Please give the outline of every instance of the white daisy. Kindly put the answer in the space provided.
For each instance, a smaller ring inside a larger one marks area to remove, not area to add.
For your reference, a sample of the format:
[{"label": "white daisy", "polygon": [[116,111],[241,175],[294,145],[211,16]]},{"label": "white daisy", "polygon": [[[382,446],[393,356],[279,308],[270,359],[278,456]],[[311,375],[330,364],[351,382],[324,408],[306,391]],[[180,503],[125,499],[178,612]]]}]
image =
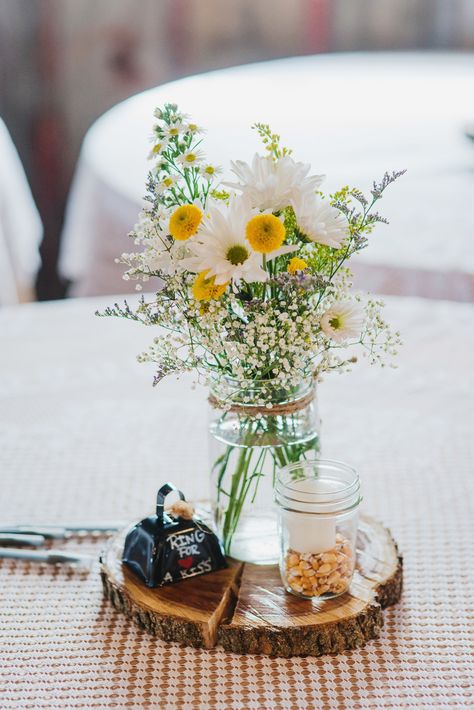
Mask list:
[{"label": "white daisy", "polygon": [[261,255],[253,251],[245,236],[245,228],[253,213],[242,200],[233,200],[223,213],[224,206],[220,208],[214,207],[208,208],[206,217],[196,237],[189,241],[189,246],[192,252],[192,257],[183,261],[184,267],[196,273],[207,271],[210,276],[215,276],[215,285],[222,285],[232,280],[236,282],[243,279],[249,282],[261,282],[267,280],[267,274],[262,267],[262,259]]},{"label": "white daisy", "polygon": [[194,150],[188,150],[176,158],[176,161],[184,167],[192,168],[193,167],[198,167],[205,157],[203,150]]},{"label": "white daisy", "polygon": [[249,200],[251,207],[263,210],[271,209],[273,212],[292,205],[294,200],[302,194],[313,193],[317,189],[324,179],[324,175],[307,176],[311,165],[296,162],[289,156],[283,156],[276,162],[269,157],[265,157],[255,154],[251,165],[242,161],[231,162],[232,170],[240,181],[239,183],[224,183],[230,187],[239,190],[245,198]]},{"label": "white daisy", "polygon": [[339,248],[348,235],[348,224],[346,219],[342,213],[325,201],[315,195],[306,194],[298,197],[292,205],[295,212],[296,221],[298,226],[301,231],[310,241],[329,246],[335,248]]},{"label": "white daisy", "polygon": [[165,135],[171,138],[180,136],[184,129],[183,123],[179,119],[177,121],[169,125],[164,126],[163,130]]},{"label": "white daisy", "polygon": [[176,185],[178,181],[176,177],[168,174],[158,183],[155,186],[155,193],[158,195],[163,194],[167,190],[168,190]]},{"label": "white daisy", "polygon": [[205,163],[200,168],[200,173],[202,177],[208,181],[210,181],[222,173],[222,168],[214,165],[210,163]]},{"label": "white daisy", "polygon": [[206,133],[206,130],[197,124],[195,123],[188,123],[185,127],[186,132],[188,132],[194,134],[202,134]]},{"label": "white daisy", "polygon": [[320,321],[321,328],[326,336],[339,343],[350,338],[360,336],[364,322],[364,313],[362,309],[358,304],[348,301],[336,303],[325,312]]},{"label": "white daisy", "polygon": [[148,156],[148,159],[152,159],[157,158],[165,151],[168,146],[169,142],[169,138],[160,138],[156,136],[153,136],[153,146]]}]

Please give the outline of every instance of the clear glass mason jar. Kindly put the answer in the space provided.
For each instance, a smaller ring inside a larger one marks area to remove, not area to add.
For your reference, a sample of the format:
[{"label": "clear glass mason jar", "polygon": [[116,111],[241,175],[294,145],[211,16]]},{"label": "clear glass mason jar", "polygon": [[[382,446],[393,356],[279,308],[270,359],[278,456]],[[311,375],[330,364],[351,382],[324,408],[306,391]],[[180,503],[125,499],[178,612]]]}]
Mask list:
[{"label": "clear glass mason jar", "polygon": [[284,586],[288,592],[304,598],[333,598],[347,591],[354,573],[358,519],[358,508],[361,501],[359,476],[354,469],[340,462],[319,459],[312,462],[305,461],[287,466],[279,471],[275,494],[275,498],[278,505],[278,527],[280,543],[280,570]]},{"label": "clear glass mason jar", "polygon": [[276,507],[274,497],[277,470],[289,464],[312,459],[319,453],[319,418],[316,405],[313,378],[307,377],[291,388],[284,388],[270,380],[240,382],[230,379],[221,379],[212,387],[209,398],[210,408],[211,497],[217,531],[223,543],[225,553],[237,559],[260,564],[277,563],[279,555]]}]

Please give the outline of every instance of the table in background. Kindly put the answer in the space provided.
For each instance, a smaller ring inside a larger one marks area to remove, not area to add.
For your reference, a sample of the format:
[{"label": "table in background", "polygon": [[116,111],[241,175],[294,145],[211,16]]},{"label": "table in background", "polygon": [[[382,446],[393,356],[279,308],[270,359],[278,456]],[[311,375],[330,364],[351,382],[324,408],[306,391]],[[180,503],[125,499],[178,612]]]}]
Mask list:
[{"label": "table in background", "polygon": [[366,190],[387,170],[407,168],[408,172],[385,196],[379,210],[390,219],[391,227],[380,226],[369,248],[358,257],[357,271],[358,285],[380,292],[474,301],[474,222],[470,208],[474,185],[474,152],[463,133],[473,118],[474,57],[466,54],[391,54],[342,54],[288,59],[228,69],[173,82],[139,94],[109,110],[90,129],[84,142],[68,206],[60,265],[63,275],[74,282],[73,295],[91,295],[124,290],[121,267],[113,262],[116,256],[133,248],[126,235],[135,222],[144,192],[154,107],[173,101],[208,130],[204,146],[209,159],[228,168],[229,159],[249,160],[261,144],[250,126],[256,121],[268,122],[294,150],[295,159],[312,163],[314,173],[327,173],[324,189],[332,190],[347,183]]},{"label": "table in background", "polygon": [[[320,389],[324,456],[347,460],[358,468],[363,481],[364,509],[389,524],[405,559],[405,590],[401,604],[385,611],[386,625],[379,641],[336,657],[280,659],[232,656],[220,650],[194,650],[156,640],[134,626],[103,600],[97,570],[90,574],[11,561],[0,561],[0,707],[5,708],[129,707],[270,709],[289,708],[425,708],[472,707],[474,674],[472,640],[474,631],[473,502],[474,338],[474,305],[391,298],[386,313],[405,339],[397,370],[379,370],[361,362],[351,374],[329,377]],[[190,498],[207,495],[205,391],[191,391],[188,379],[163,381],[157,389],[151,388],[152,368],[135,363],[135,355],[152,339],[152,330],[131,322],[94,318],[97,298],[8,308],[0,311],[0,350],[1,386],[0,465],[2,485],[0,520],[71,522],[87,519],[138,519],[152,508],[157,487],[165,480],[176,481]],[[101,545],[89,539],[68,542],[66,548],[99,553]]]}]

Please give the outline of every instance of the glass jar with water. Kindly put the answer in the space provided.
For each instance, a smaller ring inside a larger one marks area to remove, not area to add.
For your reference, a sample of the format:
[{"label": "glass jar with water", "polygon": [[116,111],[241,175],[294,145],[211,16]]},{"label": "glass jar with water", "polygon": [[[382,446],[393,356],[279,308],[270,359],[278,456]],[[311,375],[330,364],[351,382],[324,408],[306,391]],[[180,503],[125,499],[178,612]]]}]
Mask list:
[{"label": "glass jar with water", "polygon": [[291,388],[284,387],[271,380],[255,380],[243,382],[222,378],[212,389],[209,397],[210,413],[211,495],[217,531],[223,543],[225,553],[237,559],[260,564],[278,562],[279,552],[274,491],[278,470],[290,464],[313,460],[320,451],[319,420],[312,377],[307,377]]}]

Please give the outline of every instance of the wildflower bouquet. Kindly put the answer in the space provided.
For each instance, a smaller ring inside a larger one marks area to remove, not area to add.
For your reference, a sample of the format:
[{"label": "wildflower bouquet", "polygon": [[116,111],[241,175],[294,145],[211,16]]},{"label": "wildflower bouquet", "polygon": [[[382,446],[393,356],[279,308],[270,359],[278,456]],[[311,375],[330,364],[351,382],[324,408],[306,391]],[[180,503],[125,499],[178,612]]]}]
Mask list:
[{"label": "wildflower bouquet", "polygon": [[316,454],[319,444],[313,401],[313,384],[327,371],[347,371],[355,360],[354,347],[358,347],[374,364],[395,353],[399,334],[392,333],[380,314],[381,302],[352,293],[348,259],[368,245],[368,238],[377,224],[387,222],[374,208],[386,188],[403,173],[385,174],[366,197],[360,190],[346,187],[328,196],[320,191],[324,176],[310,174],[310,166],[296,161],[266,124],[253,125],[263,142],[265,155],[255,154],[251,165],[239,160],[230,164],[234,181],[219,183],[220,168],[206,161],[202,146],[202,129],[170,103],[156,111],[145,207],[131,236],[141,250],[120,256],[127,269],[123,278],[145,283],[156,278],[153,298],[141,298],[133,310],[128,303],[105,309],[104,314],[133,319],[159,328],[149,350],[139,356],[139,361],[157,363],[154,385],[169,374],[193,371],[212,387],[210,400],[215,410],[211,430],[217,443],[213,463],[215,511],[226,552],[245,557],[246,553],[232,546],[253,507],[262,520],[262,505],[271,505],[271,490],[261,491],[263,478],[272,485],[277,467]]}]

